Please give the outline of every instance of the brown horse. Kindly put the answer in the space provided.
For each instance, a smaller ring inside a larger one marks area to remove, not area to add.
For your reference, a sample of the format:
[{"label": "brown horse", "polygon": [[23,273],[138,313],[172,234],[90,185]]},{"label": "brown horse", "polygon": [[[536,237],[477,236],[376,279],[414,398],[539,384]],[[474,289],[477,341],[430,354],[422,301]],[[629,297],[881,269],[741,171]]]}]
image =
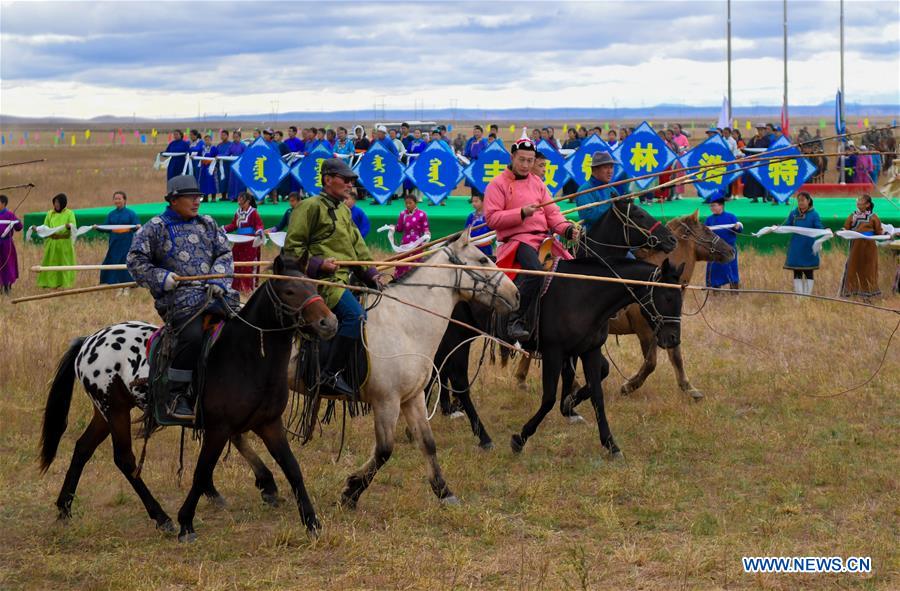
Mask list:
[{"label": "brown horse", "polygon": [[[659,266],[667,257],[674,267],[685,264],[680,279],[683,284],[690,283],[697,261],[730,262],[735,256],[733,249],[705,226],[699,219],[699,214],[696,210],[693,214],[672,219],[666,225],[678,241],[676,248],[670,253],[641,249],[636,256]],[[639,371],[622,386],[621,392],[624,396],[639,388],[656,367],[658,350],[654,330],[641,313],[639,304],[630,304],[609,321],[609,334],[622,335],[634,334],[638,336],[644,356],[644,361]],[[685,373],[680,344],[667,350],[681,390],[696,399],[702,398],[703,394],[691,385]],[[525,388],[525,382],[530,362],[530,358],[523,358],[519,363],[516,374],[520,387]]]}]

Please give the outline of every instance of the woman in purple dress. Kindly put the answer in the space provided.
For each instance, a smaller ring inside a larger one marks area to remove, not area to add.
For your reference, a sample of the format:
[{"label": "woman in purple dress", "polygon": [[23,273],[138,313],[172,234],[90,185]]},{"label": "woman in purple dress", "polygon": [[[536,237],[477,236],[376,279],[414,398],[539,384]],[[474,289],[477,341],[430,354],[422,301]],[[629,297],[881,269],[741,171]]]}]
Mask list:
[{"label": "woman in purple dress", "polygon": [[0,294],[8,294],[18,277],[17,254],[14,241],[14,233],[23,229],[22,222],[8,208],[8,197],[0,194]]},{"label": "woman in purple dress", "polygon": [[[428,219],[426,213],[417,207],[418,204],[415,195],[407,194],[404,199],[406,209],[400,213],[395,228],[396,231],[402,232],[402,236],[401,245],[406,245],[414,243],[426,234],[430,234]],[[399,278],[409,271],[410,267],[397,267],[395,274],[395,278]],[[408,255],[414,254],[418,250],[414,250],[406,253]]]}]

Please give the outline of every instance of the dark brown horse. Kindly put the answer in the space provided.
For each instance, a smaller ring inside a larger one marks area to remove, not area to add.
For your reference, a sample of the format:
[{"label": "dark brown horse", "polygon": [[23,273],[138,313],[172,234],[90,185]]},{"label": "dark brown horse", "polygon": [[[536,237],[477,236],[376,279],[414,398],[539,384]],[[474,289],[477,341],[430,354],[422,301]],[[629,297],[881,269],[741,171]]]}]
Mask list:
[{"label": "dark brown horse", "polygon": [[[200,414],[203,418],[204,437],[191,488],[178,516],[181,527],[179,541],[193,541],[196,537],[192,522],[198,499],[203,493],[221,503],[221,499],[212,482],[213,469],[229,439],[250,463],[265,501],[272,502],[278,497],[271,473],[240,435],[251,430],[261,438],[290,483],[306,528],[314,530],[320,526],[303,483],[301,469],[289,446],[281,418],[288,400],[287,368],[295,329],[308,329],[325,338],[331,338],[337,330],[337,321],[310,283],[283,280],[265,282],[233,319],[227,320],[207,360],[205,385],[200,395]],[[99,445],[111,434],[115,463],[141,499],[149,515],[163,532],[175,531],[172,522],[141,478],[132,448],[130,410],[136,406],[148,412],[145,386],[149,364],[144,352],[148,339],[157,327],[141,322],[125,322],[106,327],[93,335],[74,340],[62,358],[50,389],[43,421],[40,460],[41,471],[46,471],[53,461],[65,430],[75,379],[83,384],[94,406],[94,417],[77,442],[57,503],[60,520],[71,517],[71,504],[83,469]],[[292,259],[276,257],[274,273],[303,277]]]}]

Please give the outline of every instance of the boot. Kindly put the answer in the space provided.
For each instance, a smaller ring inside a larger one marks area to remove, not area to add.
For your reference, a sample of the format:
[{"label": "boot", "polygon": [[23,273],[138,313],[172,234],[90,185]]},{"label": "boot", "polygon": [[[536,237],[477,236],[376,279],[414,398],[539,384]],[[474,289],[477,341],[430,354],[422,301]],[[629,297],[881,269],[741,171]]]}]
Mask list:
[{"label": "boot", "polygon": [[507,330],[509,338],[513,341],[518,341],[522,343],[526,342],[529,338],[531,334],[531,328],[528,321],[529,315],[529,310],[521,308],[510,315],[509,322]]},{"label": "boot", "polygon": [[806,280],[806,287],[805,292],[807,295],[811,295],[813,293],[814,281],[812,278],[810,278]]},{"label": "boot", "polygon": [[356,340],[339,334],[336,338],[327,363],[323,369],[320,384],[333,392],[344,396],[351,397],[355,396],[355,391],[349,384],[344,376],[345,371],[350,354],[354,351]]},{"label": "boot", "polygon": [[794,287],[794,292],[800,294],[806,293],[803,286],[802,279],[795,278],[793,281]]},{"label": "boot", "polygon": [[172,368],[168,369],[169,396],[166,406],[166,411],[168,419],[179,424],[192,424],[195,419],[195,415],[192,402],[191,388],[193,371]]}]

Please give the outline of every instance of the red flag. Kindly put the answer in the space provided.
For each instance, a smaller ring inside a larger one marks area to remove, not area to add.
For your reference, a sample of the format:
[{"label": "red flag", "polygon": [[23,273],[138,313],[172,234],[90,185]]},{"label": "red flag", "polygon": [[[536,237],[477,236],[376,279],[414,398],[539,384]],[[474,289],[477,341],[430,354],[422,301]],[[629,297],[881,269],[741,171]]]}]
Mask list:
[{"label": "red flag", "polygon": [[789,118],[786,104],[783,104],[781,115],[781,123],[782,131],[783,135],[790,137]]}]

